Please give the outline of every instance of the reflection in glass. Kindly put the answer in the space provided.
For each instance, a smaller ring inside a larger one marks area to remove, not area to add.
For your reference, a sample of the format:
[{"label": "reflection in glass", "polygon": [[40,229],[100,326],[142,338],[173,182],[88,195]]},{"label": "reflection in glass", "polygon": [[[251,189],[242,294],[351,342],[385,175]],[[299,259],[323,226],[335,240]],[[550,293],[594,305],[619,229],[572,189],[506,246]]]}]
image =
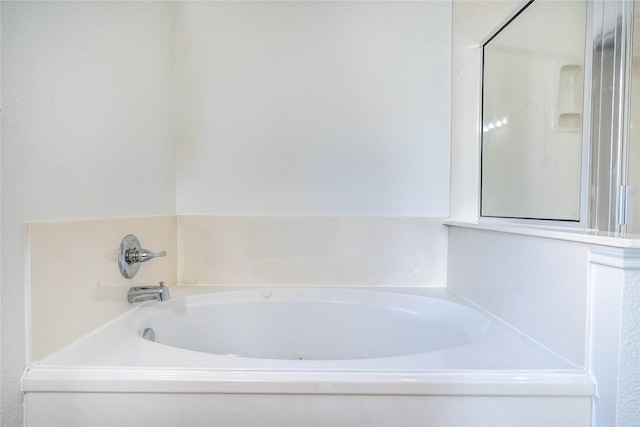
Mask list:
[{"label": "reflection in glass", "polygon": [[485,44],[483,52],[482,159],[482,177],[481,212],[483,216],[579,221],[582,166],[582,142],[586,1],[535,1]]}]

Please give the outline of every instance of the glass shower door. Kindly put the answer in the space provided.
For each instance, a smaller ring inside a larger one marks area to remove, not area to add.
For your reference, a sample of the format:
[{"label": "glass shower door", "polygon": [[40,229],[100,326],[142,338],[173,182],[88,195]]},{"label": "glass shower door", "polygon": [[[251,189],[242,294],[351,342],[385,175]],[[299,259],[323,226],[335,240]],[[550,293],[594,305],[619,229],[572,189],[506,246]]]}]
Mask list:
[{"label": "glass shower door", "polygon": [[622,170],[624,184],[626,188],[620,193],[625,200],[621,200],[625,205],[627,221],[626,228],[626,234],[640,234],[640,0],[634,0],[633,25],[630,93],[629,106],[629,127],[625,150],[626,154]]}]

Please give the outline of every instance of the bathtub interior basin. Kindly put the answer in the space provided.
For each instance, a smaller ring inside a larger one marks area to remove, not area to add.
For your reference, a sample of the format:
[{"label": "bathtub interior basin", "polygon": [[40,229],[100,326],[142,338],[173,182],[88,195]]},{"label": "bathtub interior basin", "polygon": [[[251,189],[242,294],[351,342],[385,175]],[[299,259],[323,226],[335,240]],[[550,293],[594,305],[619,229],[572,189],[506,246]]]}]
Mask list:
[{"label": "bathtub interior basin", "polygon": [[270,286],[243,288],[199,285],[173,287],[171,301],[138,304],[130,311],[46,358],[32,363],[32,368],[45,369],[169,369],[235,372],[438,372],[469,370],[554,370],[573,370],[579,368],[488,313],[469,305],[461,298],[446,288],[363,288]]},{"label": "bathtub interior basin", "polygon": [[359,359],[392,357],[431,352],[464,345],[481,338],[491,327],[491,322],[487,316],[469,307],[441,299],[378,291],[365,292],[345,289],[297,288],[280,287],[192,296],[142,309],[131,325],[140,336],[160,344],[188,350],[229,356],[267,359],[332,360]]}]

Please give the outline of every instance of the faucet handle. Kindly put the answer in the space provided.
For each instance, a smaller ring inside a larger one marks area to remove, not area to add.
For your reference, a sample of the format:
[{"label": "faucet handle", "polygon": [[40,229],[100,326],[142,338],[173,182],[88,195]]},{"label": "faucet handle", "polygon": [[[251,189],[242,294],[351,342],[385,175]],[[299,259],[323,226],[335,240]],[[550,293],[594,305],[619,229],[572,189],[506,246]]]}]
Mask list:
[{"label": "faucet handle", "polygon": [[130,235],[125,236],[120,245],[118,259],[119,268],[122,275],[126,278],[133,278],[138,271],[140,263],[145,262],[157,257],[162,257],[166,256],[166,251],[157,252],[153,252],[146,249],[141,249],[141,246],[136,236],[130,234]]},{"label": "faucet handle", "polygon": [[142,249],[138,250],[139,249],[131,250],[130,248],[125,256],[131,258],[133,262],[141,262],[139,263],[145,262],[157,257],[166,257],[166,251],[157,252],[153,252],[146,249]]}]

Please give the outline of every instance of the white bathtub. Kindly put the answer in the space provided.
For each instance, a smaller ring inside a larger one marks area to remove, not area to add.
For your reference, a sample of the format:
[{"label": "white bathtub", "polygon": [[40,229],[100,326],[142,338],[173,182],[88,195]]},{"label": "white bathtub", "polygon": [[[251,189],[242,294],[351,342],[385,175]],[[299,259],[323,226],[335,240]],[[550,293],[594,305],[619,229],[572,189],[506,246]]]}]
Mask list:
[{"label": "white bathtub", "polygon": [[[26,426],[66,425],[176,426],[323,425],[334,426],[420,425],[493,426],[544,425],[589,426],[593,386],[586,373],[488,315],[467,306],[445,289],[406,289],[387,292],[360,289],[272,287],[229,292],[210,292],[141,306],[63,350],[31,366],[24,378]],[[197,287],[172,292],[201,292],[207,288]]]},{"label": "white bathtub", "polygon": [[[481,338],[491,326],[490,320],[476,310],[444,300],[396,293],[339,289],[280,288],[195,296],[145,308],[138,312],[131,327],[141,335],[155,335],[155,342],[179,348],[215,354],[264,359],[293,360],[324,360],[329,361],[407,356],[437,351],[464,345]],[[306,369],[310,365],[298,364]]]}]

